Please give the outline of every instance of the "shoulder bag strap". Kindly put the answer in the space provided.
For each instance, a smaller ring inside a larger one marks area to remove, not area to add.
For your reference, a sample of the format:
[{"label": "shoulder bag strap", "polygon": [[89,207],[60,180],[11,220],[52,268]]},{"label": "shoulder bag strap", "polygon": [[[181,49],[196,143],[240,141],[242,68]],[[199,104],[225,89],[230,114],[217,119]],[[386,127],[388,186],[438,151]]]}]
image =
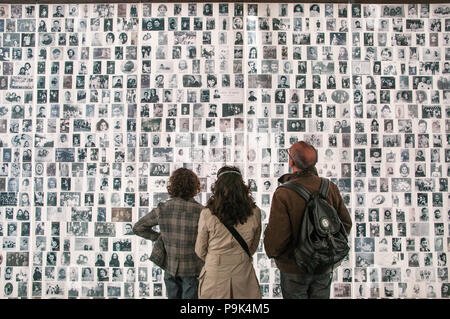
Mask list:
[{"label": "shoulder bag strap", "polygon": [[252,258],[247,244],[245,241],[233,226],[227,225],[223,223],[222,223],[230,232],[237,241],[238,241],[242,248],[243,248],[250,258]]}]

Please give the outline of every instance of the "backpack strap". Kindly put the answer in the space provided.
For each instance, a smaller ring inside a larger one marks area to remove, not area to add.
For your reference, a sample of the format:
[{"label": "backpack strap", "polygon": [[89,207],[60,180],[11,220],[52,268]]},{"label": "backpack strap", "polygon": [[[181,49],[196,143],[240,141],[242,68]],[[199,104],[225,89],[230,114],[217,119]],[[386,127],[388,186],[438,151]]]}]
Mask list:
[{"label": "backpack strap", "polygon": [[281,187],[282,187],[290,189],[294,191],[304,199],[307,201],[309,200],[312,194],[305,188],[299,184],[297,183],[292,182],[288,182],[278,186]]},{"label": "backpack strap", "polygon": [[319,194],[322,198],[326,200],[328,195],[330,183],[329,179],[325,178],[321,178],[321,184],[319,190]]}]

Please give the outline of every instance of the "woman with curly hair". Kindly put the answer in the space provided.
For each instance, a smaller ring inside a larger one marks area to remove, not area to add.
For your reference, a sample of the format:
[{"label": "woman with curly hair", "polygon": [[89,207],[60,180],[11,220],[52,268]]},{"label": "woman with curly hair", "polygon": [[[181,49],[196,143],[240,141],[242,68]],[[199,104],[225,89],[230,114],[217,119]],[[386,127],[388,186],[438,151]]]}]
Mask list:
[{"label": "woman with curly hair", "polygon": [[[258,281],[252,263],[252,257],[258,246],[261,233],[261,213],[251,196],[249,186],[244,184],[240,170],[235,167],[224,166],[217,172],[217,179],[212,188],[212,195],[208,201],[207,206],[201,213],[198,226],[198,234],[195,249],[196,254],[205,262],[199,277],[199,287],[198,292],[199,298],[224,298],[228,299],[261,298],[261,294]],[[248,247],[243,247],[231,232],[233,226]]]},{"label": "woman with curly hair", "polygon": [[[197,234],[197,229],[200,213],[204,207],[193,198],[200,192],[200,182],[196,174],[187,168],[179,168],[173,172],[169,180],[167,188],[170,199],[165,202],[160,202],[157,207],[138,221],[133,228],[134,233],[141,237],[155,241],[150,260],[165,270],[164,278],[168,299],[197,299],[198,277],[203,264],[202,260],[198,258],[194,251]],[[151,229],[158,224],[160,232]]]}]

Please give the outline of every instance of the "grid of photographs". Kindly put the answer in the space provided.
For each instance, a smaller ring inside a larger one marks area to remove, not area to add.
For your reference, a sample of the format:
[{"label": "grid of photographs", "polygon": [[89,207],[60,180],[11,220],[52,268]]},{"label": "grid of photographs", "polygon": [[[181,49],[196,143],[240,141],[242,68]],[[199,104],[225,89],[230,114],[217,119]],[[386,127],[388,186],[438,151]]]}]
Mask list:
[{"label": "grid of photographs", "polygon": [[[334,272],[331,298],[450,298],[447,257],[450,250],[450,220],[448,182],[450,169],[450,5],[420,4],[388,5],[379,4],[211,3],[61,4],[0,4],[0,298],[167,298],[161,269],[148,260],[153,244],[132,234],[132,225],[167,197],[166,185],[171,172],[180,167],[190,168],[201,178],[202,192],[195,198],[205,205],[218,169],[225,164],[239,166],[262,213],[263,230],[268,223],[271,198],[280,176],[289,171],[287,149],[298,140],[307,140],[319,150],[318,172],[338,185],[354,223],[350,238],[351,254]],[[261,240],[253,261],[264,298],[281,298],[279,271],[265,253]]]}]

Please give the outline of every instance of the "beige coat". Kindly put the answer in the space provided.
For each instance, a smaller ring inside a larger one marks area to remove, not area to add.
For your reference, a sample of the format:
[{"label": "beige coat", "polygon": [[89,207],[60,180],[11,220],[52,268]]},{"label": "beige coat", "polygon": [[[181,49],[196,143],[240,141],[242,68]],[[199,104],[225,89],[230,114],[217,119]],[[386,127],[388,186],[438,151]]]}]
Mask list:
[{"label": "beige coat", "polygon": [[[218,299],[243,299],[247,298],[254,299],[261,298],[261,294],[257,277],[250,258],[229,231],[209,209],[206,208],[201,211],[198,227],[198,232],[195,251],[198,256],[206,262],[201,271],[199,277],[198,298],[203,299],[211,298]],[[259,208],[255,208],[252,215],[245,224],[238,224],[235,228],[246,242],[252,256],[255,253],[258,246],[261,233],[261,213]]]}]

